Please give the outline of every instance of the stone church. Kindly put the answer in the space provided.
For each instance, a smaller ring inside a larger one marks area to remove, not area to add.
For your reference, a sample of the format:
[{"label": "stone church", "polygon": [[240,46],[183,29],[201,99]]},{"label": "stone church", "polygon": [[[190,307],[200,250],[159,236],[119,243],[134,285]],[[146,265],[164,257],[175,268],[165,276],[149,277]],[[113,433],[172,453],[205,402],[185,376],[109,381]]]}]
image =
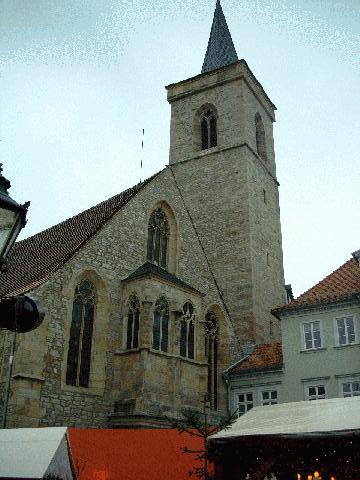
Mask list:
[{"label": "stone church", "polygon": [[278,322],[269,310],[285,301],[279,203],[273,141],[273,125],[276,108],[244,60],[238,59],[221,6],[218,0],[201,74],[166,86],[171,112],[169,165],[145,181],[61,223],[18,243],[12,252],[7,273],[1,274],[0,296],[29,294],[41,302],[47,314],[40,328],[25,334],[2,333],[0,337],[0,414],[6,427],[54,426],[58,425],[119,428],[169,425],[187,407],[202,409],[206,397],[214,418],[228,412],[227,386],[221,373],[241,356],[242,348],[248,344],[277,341],[280,333]]}]

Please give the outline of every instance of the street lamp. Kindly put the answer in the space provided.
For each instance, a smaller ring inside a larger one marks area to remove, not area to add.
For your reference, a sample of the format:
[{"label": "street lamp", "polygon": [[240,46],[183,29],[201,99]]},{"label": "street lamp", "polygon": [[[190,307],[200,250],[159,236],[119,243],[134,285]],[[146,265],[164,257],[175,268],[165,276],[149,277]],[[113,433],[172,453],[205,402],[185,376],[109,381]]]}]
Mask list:
[{"label": "street lamp", "polygon": [[10,197],[7,190],[11,187],[10,181],[5,178],[2,174],[2,165],[0,162],[0,271],[4,271],[6,268],[6,259],[20,232],[26,223],[26,215],[30,202],[26,202],[24,205],[20,205]]},{"label": "street lamp", "polygon": [[[11,187],[10,181],[2,175],[2,165],[0,162],[0,283],[2,274],[6,269],[6,260],[21,230],[26,225],[26,215],[30,202],[20,205],[10,197],[7,190]],[[42,323],[45,313],[41,304],[29,295],[23,295],[18,297],[9,296],[11,297],[0,298],[0,329],[6,329],[15,332],[24,333],[32,330],[36,328]]]}]

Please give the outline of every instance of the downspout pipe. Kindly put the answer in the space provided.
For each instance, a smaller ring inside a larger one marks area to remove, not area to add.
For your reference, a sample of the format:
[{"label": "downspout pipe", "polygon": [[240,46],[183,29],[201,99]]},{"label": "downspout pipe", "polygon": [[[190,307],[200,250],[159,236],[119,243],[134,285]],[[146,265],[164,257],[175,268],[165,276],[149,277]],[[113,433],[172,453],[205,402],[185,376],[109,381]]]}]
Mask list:
[{"label": "downspout pipe", "polygon": [[3,409],[2,424],[1,428],[4,429],[6,428],[8,407],[10,392],[10,388],[12,375],[14,355],[15,351],[16,339],[16,331],[12,333],[11,347],[10,350],[8,369],[5,387]]}]

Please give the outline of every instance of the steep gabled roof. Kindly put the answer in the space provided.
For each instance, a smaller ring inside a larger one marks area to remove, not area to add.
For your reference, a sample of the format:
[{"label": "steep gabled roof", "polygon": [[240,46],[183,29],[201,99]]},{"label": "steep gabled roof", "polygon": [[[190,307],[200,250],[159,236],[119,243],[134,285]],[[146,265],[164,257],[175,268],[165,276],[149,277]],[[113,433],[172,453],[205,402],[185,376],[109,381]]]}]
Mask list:
[{"label": "steep gabled roof", "polygon": [[239,375],[241,374],[259,371],[274,370],[282,367],[283,363],[282,345],[278,342],[273,342],[275,343],[261,344],[256,345],[252,353],[241,360],[227,370],[227,375]]},{"label": "steep gabled roof", "polygon": [[360,296],[360,266],[353,257],[336,270],[291,302],[289,304],[273,309],[272,313],[277,316],[283,312],[294,309],[319,305],[323,303],[328,303],[350,299],[356,296]]},{"label": "steep gabled roof", "polygon": [[217,69],[236,62],[238,58],[224,14],[219,0],[217,0],[210,36],[206,53],[202,69],[202,73]]},{"label": "steep gabled roof", "polygon": [[160,172],[146,180],[81,213],[16,244],[9,258],[7,272],[0,274],[0,298],[4,296],[17,295],[28,292],[45,282],[55,272],[59,269],[88,241],[101,229],[106,222],[159,174]]}]

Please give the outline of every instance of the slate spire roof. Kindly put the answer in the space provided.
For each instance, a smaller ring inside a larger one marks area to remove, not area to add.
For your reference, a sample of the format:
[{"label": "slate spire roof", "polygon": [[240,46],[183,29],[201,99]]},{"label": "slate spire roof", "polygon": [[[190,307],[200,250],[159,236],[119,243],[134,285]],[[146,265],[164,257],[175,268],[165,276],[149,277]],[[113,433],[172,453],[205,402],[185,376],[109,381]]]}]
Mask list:
[{"label": "slate spire roof", "polygon": [[202,73],[217,69],[236,62],[238,58],[224,14],[219,0],[217,0],[210,36],[206,53],[202,69]]}]

